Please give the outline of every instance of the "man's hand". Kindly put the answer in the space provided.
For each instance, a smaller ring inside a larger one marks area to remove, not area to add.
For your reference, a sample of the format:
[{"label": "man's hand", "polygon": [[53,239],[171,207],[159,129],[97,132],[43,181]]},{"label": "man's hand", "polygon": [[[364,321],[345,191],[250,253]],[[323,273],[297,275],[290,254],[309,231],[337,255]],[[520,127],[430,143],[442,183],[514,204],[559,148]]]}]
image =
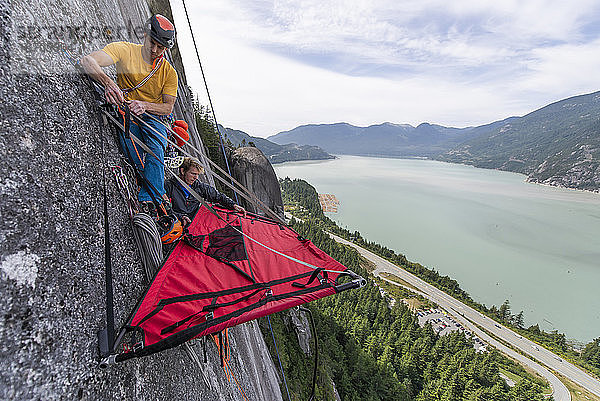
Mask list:
[{"label": "man's hand", "polygon": [[181,218],[182,224],[183,222],[184,227],[189,225],[191,222],[190,218],[186,216],[182,216]]},{"label": "man's hand", "polygon": [[234,204],[234,209],[236,212],[243,213],[243,216],[246,217],[247,215],[247,214],[246,210],[242,207],[236,204]]},{"label": "man's hand", "polygon": [[85,71],[90,77],[104,86],[105,92],[105,98],[108,103],[118,105],[122,104],[124,100],[122,92],[115,82],[107,75],[103,72],[102,68],[111,65],[115,63],[111,56],[109,56],[106,52],[99,50],[82,57],[81,64]]},{"label": "man's hand", "polygon": [[135,100],[131,100],[129,104],[130,110],[132,112],[136,115],[140,115],[146,112],[147,106],[147,102]]},{"label": "man's hand", "polygon": [[123,93],[116,83],[110,79],[105,82],[105,97],[107,102],[116,105],[121,105],[124,101]]}]

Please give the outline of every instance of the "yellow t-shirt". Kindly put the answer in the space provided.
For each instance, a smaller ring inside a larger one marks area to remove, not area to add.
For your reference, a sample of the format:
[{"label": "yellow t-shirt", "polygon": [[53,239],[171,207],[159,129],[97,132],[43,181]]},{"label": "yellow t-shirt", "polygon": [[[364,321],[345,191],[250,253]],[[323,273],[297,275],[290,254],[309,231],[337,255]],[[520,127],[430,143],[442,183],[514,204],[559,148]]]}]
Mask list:
[{"label": "yellow t-shirt", "polygon": [[[134,87],[146,77],[153,69],[152,65],[145,62],[142,56],[142,45],[125,42],[113,42],[104,47],[103,51],[107,53],[116,64],[117,76],[117,84],[122,90]],[[129,93],[127,97],[131,100],[137,100],[146,101],[154,103],[163,103],[162,94],[176,96],[178,86],[177,73],[170,63],[164,59],[160,67],[148,81],[139,88]]]}]

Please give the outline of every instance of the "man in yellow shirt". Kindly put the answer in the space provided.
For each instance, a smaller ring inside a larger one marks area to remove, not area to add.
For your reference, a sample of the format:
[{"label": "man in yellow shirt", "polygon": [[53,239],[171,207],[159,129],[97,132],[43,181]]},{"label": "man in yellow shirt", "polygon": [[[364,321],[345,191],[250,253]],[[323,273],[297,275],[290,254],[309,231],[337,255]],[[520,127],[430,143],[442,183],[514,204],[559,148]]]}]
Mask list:
[{"label": "man in yellow shirt", "polygon": [[[161,203],[165,194],[164,185],[164,152],[166,145],[166,127],[143,114],[152,114],[156,117],[171,115],[176,98],[178,81],[176,71],[163,56],[167,48],[171,48],[175,41],[175,30],[173,24],[164,16],[158,14],[153,16],[147,21],[143,44],[139,45],[127,42],[114,42],[82,58],[81,65],[92,78],[104,86],[106,101],[116,105],[128,104],[131,112],[139,116],[163,136],[158,135],[143,125],[137,125],[133,120],[130,126],[131,133],[142,140],[160,160],[150,155],[146,156],[142,149],[136,146],[129,138],[121,139],[121,145],[124,150],[143,173],[146,179],[138,195],[143,210],[151,208],[153,198]],[[117,77],[116,83],[101,69],[116,63]]]}]

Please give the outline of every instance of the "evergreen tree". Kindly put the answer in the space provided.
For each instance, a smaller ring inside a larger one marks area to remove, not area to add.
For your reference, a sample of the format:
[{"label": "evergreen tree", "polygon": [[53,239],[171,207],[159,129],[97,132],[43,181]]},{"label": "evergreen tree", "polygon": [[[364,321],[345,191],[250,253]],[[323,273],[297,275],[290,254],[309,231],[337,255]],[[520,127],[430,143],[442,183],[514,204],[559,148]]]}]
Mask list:
[{"label": "evergreen tree", "polygon": [[593,366],[600,369],[600,337],[594,340],[586,345],[586,346],[582,352],[582,358],[587,362]]},{"label": "evergreen tree", "polygon": [[523,311],[520,311],[514,318],[513,324],[517,327],[519,328],[523,328],[524,322]]},{"label": "evergreen tree", "polygon": [[511,313],[510,310],[510,303],[508,299],[503,303],[498,310],[498,317],[504,322],[510,322]]}]

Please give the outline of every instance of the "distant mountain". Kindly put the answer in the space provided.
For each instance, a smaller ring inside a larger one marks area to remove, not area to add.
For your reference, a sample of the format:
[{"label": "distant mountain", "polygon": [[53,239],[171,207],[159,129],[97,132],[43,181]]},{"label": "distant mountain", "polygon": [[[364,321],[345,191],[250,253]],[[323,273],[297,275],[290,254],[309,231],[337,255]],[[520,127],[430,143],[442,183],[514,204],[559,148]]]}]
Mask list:
[{"label": "distant mountain", "polygon": [[479,134],[441,155],[436,159],[451,162],[469,164],[479,167],[506,170],[527,174],[529,181],[580,189],[596,190],[600,189],[600,92],[573,97],[554,103],[521,117],[511,119],[491,129],[482,130]]},{"label": "distant mountain", "polygon": [[387,123],[365,127],[359,127],[344,123],[334,124],[304,125],[272,136],[267,139],[279,144],[292,142],[302,144],[316,145],[331,153],[362,155],[375,155],[407,157],[412,156],[432,156],[448,150],[460,140],[464,133],[464,129],[451,128],[424,123],[416,127],[405,124],[401,125],[397,124]]},{"label": "distant mountain", "polygon": [[365,127],[358,127],[345,123],[310,125],[304,125],[267,138],[276,143],[293,142],[301,144],[316,145],[331,153],[399,157],[424,157],[456,163],[470,164],[478,167],[500,169],[527,174],[530,181],[566,187],[598,191],[600,186],[600,92],[564,99],[521,117],[512,117],[481,126],[464,128],[454,128],[425,123],[416,126],[387,123]]},{"label": "distant mountain", "polygon": [[503,125],[515,117],[478,127],[459,128],[447,127],[426,123],[422,123],[416,127],[406,124],[385,123],[366,127],[359,127],[344,123],[309,125],[300,126],[289,131],[279,133],[267,138],[276,143],[283,143],[292,142],[319,146],[328,152],[343,154],[401,157],[435,157],[470,139]]},{"label": "distant mountain", "polygon": [[289,161],[312,160],[322,160],[336,158],[317,146],[305,145],[298,145],[294,143],[289,143],[281,145],[272,142],[266,139],[252,136],[242,131],[219,126],[221,131],[225,133],[226,138],[230,140],[235,146],[251,146],[252,144],[262,151],[272,164]]}]

